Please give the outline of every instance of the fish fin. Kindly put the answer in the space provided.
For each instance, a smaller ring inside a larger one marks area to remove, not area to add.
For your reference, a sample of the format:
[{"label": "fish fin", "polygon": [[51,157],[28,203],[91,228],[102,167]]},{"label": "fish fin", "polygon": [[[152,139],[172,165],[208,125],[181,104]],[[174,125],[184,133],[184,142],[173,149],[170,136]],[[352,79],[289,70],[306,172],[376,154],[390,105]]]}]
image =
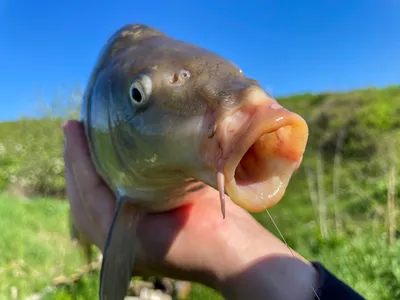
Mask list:
[{"label": "fish fin", "polygon": [[103,253],[103,258],[100,277],[99,300],[123,300],[127,294],[132,275],[134,260],[136,241],[137,214],[133,210],[131,204],[127,203],[123,197],[118,197],[116,209],[113,218],[108,234]]}]

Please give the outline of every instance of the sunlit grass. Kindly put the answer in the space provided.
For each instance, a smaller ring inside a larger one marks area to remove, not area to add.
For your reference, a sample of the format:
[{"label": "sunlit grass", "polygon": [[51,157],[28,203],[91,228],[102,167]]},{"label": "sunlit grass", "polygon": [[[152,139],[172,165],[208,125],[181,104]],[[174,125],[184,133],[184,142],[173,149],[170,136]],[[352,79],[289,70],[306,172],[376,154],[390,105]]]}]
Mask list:
[{"label": "sunlit grass", "polygon": [[[27,201],[7,198],[3,196],[0,200],[0,280],[0,299],[23,299],[42,290],[53,283],[54,278],[62,275],[69,276],[82,266],[83,260],[78,250],[69,241],[67,218],[67,203],[55,200],[40,199]],[[350,230],[340,237],[333,235],[326,239],[318,237],[316,222],[310,222],[305,226],[303,220],[308,219],[310,207],[303,207],[305,217],[301,221],[301,210],[295,209],[291,217],[282,212],[292,205],[295,198],[271,210],[290,245],[309,259],[319,260],[336,275],[369,299],[395,300],[400,297],[400,242],[389,247],[383,226],[378,223],[377,228],[373,229],[374,220],[357,224],[353,232]],[[90,276],[85,276],[73,285],[61,287],[54,292],[49,293],[42,299],[71,300],[96,299],[98,290],[98,271]],[[223,299],[216,292],[200,285],[194,285],[190,299]],[[274,232],[273,226],[265,214],[258,215],[258,219]]]},{"label": "sunlit grass", "polygon": [[[0,201],[0,299],[24,299],[28,296],[40,292],[46,287],[52,285],[55,278],[59,276],[69,276],[82,267],[84,261],[78,249],[74,247],[69,238],[67,213],[68,205],[65,201],[46,199],[24,200],[12,199],[2,195]],[[96,299],[98,294],[98,272],[94,272],[91,276],[85,276],[75,284],[68,286],[64,286],[55,291],[45,295],[43,299],[72,300],[79,300]],[[200,285],[194,285],[190,299],[222,299],[214,291]]]},{"label": "sunlit grass", "polygon": [[12,299],[12,294],[18,293],[18,300],[40,290],[51,283],[54,277],[61,275],[73,273],[83,261],[79,252],[74,248],[69,239],[66,216],[67,206],[63,202],[41,199],[30,201],[8,199],[3,197],[0,202],[0,299]]}]

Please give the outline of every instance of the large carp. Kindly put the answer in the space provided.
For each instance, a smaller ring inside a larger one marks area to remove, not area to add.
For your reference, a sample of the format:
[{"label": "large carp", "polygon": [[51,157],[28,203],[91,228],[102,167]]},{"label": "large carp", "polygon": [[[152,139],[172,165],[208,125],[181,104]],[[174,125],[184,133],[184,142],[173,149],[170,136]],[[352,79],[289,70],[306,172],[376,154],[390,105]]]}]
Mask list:
[{"label": "large carp", "polygon": [[241,69],[232,62],[204,48],[175,39],[156,29],[140,24],[125,25],[114,33],[106,44],[90,77],[81,108],[81,120],[84,126],[92,158],[97,170],[116,195],[117,205],[104,250],[100,284],[100,299],[119,300],[124,299],[132,274],[135,246],[136,211],[159,212],[173,209],[184,204],[188,194],[196,192],[208,185],[220,191],[222,213],[225,218],[224,199],[225,193],[239,206],[251,212],[260,212],[276,204],[283,196],[293,173],[300,165],[308,138],[308,126],[300,116],[285,109],[254,80],[245,76]]}]

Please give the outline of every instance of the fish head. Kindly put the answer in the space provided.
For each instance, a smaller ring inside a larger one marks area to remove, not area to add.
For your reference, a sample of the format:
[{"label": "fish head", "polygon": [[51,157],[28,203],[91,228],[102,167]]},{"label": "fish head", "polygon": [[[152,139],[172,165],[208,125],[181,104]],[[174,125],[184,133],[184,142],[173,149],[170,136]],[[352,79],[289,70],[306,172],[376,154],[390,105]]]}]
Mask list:
[{"label": "fish head", "polygon": [[100,87],[106,85],[110,99],[109,108],[112,118],[111,123],[119,139],[125,144],[124,161],[147,180],[161,184],[188,177],[197,179],[227,194],[235,203],[249,211],[262,211],[272,206],[281,199],[293,173],[300,165],[307,142],[308,130],[306,122],[298,115],[285,109],[254,80],[245,76],[241,69],[232,62],[206,49],[172,38],[157,30],[144,25],[129,25],[118,32],[109,53],[110,57],[102,80],[99,75]]}]

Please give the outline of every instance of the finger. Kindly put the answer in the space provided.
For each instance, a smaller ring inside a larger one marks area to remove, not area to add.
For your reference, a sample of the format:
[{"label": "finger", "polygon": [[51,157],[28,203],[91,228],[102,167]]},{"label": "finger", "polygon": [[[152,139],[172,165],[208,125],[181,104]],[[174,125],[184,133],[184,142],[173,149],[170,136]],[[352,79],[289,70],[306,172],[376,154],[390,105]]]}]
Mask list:
[{"label": "finger", "polygon": [[104,184],[103,181],[96,171],[91,159],[89,150],[82,126],[78,121],[72,120],[68,120],[63,126],[66,141],[64,151],[64,156],[66,167],[67,168],[75,173],[77,182],[85,182],[86,189],[90,190]]},{"label": "finger", "polygon": [[114,195],[98,174],[91,160],[90,154],[82,127],[78,121],[67,121],[63,127],[66,140],[64,154],[66,174],[67,192],[70,203],[74,221],[75,221],[80,229],[84,231],[87,238],[95,242],[96,246],[101,246],[105,239],[106,233],[110,224],[115,204]]}]

